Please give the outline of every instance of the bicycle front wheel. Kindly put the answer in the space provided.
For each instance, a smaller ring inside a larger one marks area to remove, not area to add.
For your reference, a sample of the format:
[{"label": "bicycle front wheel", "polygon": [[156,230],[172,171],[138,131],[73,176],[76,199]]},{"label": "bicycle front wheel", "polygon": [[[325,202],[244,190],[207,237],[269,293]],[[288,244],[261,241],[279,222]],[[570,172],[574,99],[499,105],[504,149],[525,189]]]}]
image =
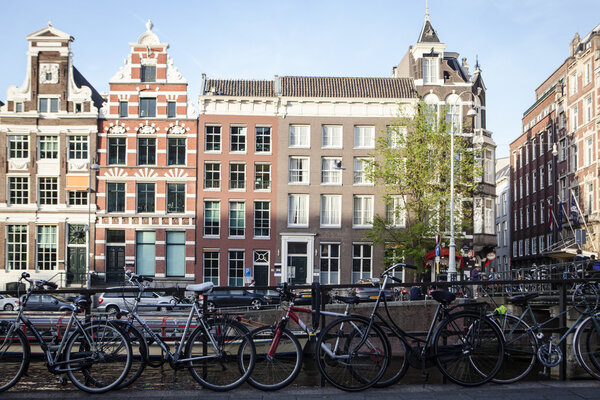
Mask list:
[{"label": "bicycle front wheel", "polygon": [[130,342],[123,332],[108,322],[101,324],[91,324],[84,327],[82,331],[75,331],[68,339],[64,356],[65,364],[69,378],[76,387],[88,393],[103,393],[118,387],[125,378],[130,370],[132,359],[132,351]]},{"label": "bicycle front wheel", "polygon": [[126,334],[130,342],[132,349],[132,361],[130,369],[124,380],[119,385],[117,389],[121,389],[131,385],[139,378],[147,366],[148,354],[148,345],[144,336],[137,328],[132,325],[130,325],[125,321],[113,320],[112,323],[114,324]]},{"label": "bicycle front wheel", "polygon": [[499,370],[502,364],[504,351],[502,334],[496,323],[486,318],[482,318],[478,313],[458,312],[449,316],[439,324],[433,337],[434,352],[439,370],[450,380],[457,384],[465,386],[475,386],[483,384],[491,380]]},{"label": "bicycle front wheel", "polygon": [[7,390],[16,384],[28,368],[30,360],[30,347],[27,339],[23,332],[19,329],[14,327],[12,323],[2,322],[0,325],[0,391]]},{"label": "bicycle front wheel", "polygon": [[384,374],[388,365],[390,357],[389,344],[385,335],[378,326],[361,317],[352,316],[338,319],[330,323],[321,333],[317,342],[316,351],[316,358],[320,372],[330,384],[340,389],[348,391],[358,391],[366,389],[374,385]]},{"label": "bicycle front wheel", "polygon": [[216,391],[224,391],[233,389],[246,381],[252,372],[255,363],[256,351],[247,329],[237,321],[226,319],[214,319],[206,322],[208,333],[201,324],[192,333],[186,345],[185,356],[188,361],[188,369],[193,378],[204,387]]},{"label": "bicycle front wheel", "polygon": [[378,323],[378,326],[386,336],[389,346],[391,356],[384,374],[373,387],[380,388],[387,387],[397,383],[406,373],[408,366],[408,345],[405,340],[394,333],[393,330],[384,324]]},{"label": "bicycle front wheel", "polygon": [[578,357],[581,364],[588,373],[596,379],[600,379],[600,314],[596,314],[586,319],[579,327],[575,335],[574,349],[578,352]]},{"label": "bicycle front wheel", "polygon": [[494,383],[511,383],[519,381],[529,374],[535,363],[537,358],[537,340],[534,333],[526,323],[513,315],[503,314],[494,316],[494,319],[501,329],[504,336],[504,358],[502,367],[493,379]]}]

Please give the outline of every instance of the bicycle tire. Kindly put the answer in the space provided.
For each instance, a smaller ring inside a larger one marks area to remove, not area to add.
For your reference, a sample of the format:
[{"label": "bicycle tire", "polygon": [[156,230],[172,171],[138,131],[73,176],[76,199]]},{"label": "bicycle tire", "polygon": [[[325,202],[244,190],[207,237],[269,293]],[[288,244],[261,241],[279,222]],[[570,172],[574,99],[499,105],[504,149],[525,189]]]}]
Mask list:
[{"label": "bicycle tire", "polygon": [[580,313],[585,313],[596,312],[600,304],[600,295],[596,283],[587,282],[587,283],[577,285],[574,290],[572,295],[572,299],[573,305],[576,311]]},{"label": "bicycle tire", "polygon": [[487,318],[482,318],[479,313],[463,312],[458,312],[451,315],[439,323],[433,337],[434,352],[437,364],[441,373],[454,383],[464,386],[477,386],[492,380],[502,365],[504,350],[502,334],[496,323]]},{"label": "bicycle tire", "polygon": [[404,338],[397,335],[386,325],[382,323],[378,323],[377,325],[382,331],[385,334],[389,344],[390,353],[391,355],[384,373],[382,377],[375,383],[373,387],[378,388],[383,388],[391,386],[401,380],[406,373],[408,368],[408,355],[409,349],[408,344]]},{"label": "bicycle tire", "polygon": [[502,331],[504,338],[504,357],[502,367],[495,376],[492,381],[496,383],[511,383],[519,381],[529,374],[536,362],[537,358],[538,343],[535,335],[527,323],[512,315],[508,314],[502,314],[493,317]]},{"label": "bicycle tire", "polygon": [[135,326],[131,325],[124,321],[114,320],[110,322],[114,324],[126,334],[130,342],[132,349],[132,360],[130,369],[124,380],[119,385],[116,389],[121,389],[132,385],[142,374],[148,364],[148,353],[149,355],[148,345],[144,336]]},{"label": "bicycle tire", "polygon": [[315,357],[322,376],[333,386],[346,391],[361,391],[373,386],[384,374],[388,364],[390,356],[389,344],[385,335],[379,327],[365,318],[357,316],[349,316],[332,321],[319,335],[315,351]]},{"label": "bicycle tire", "polygon": [[234,389],[246,381],[253,371],[256,357],[256,351],[247,329],[237,321],[228,319],[216,318],[206,322],[207,328],[218,347],[218,352],[214,347],[204,328],[201,323],[192,333],[186,345],[185,354],[186,359],[198,357],[205,357],[201,360],[191,360],[187,362],[188,369],[193,378],[205,388],[216,391],[224,391]]},{"label": "bicycle tire", "polygon": [[[68,377],[75,386],[88,393],[104,393],[118,387],[127,375],[131,366],[132,358],[131,345],[126,335],[118,328],[109,322],[100,324],[94,323],[82,327],[85,332],[78,330],[73,332],[68,339],[64,353],[64,359]],[[88,342],[88,338],[93,339],[92,343]]]},{"label": "bicycle tire", "polygon": [[16,384],[27,370],[30,362],[30,347],[29,342],[21,329],[13,328],[11,334],[10,331],[14,324],[2,320],[0,324],[0,352],[0,391],[6,391]]},{"label": "bicycle tire", "polygon": [[299,373],[301,369],[303,356],[303,350],[298,340],[292,332],[287,329],[281,330],[280,336],[277,341],[275,353],[269,357],[268,353],[276,336],[276,326],[267,326],[256,329],[252,331],[251,336],[256,348],[256,360],[253,371],[247,381],[252,386],[258,389],[266,391],[277,390],[285,387],[292,383]]},{"label": "bicycle tire", "polygon": [[578,359],[586,371],[593,377],[600,380],[600,313],[589,317],[581,323],[574,337],[574,347]]}]

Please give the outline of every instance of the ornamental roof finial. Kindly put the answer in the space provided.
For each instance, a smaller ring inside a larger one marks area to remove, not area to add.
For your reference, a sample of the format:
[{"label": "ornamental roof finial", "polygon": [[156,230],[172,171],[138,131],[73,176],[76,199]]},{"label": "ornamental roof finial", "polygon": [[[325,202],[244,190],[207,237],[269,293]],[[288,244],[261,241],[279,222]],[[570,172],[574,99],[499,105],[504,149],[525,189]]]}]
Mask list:
[{"label": "ornamental roof finial", "polygon": [[153,24],[151,20],[149,18],[148,20],[145,25],[146,25],[147,30],[150,31],[152,30],[153,26]]}]

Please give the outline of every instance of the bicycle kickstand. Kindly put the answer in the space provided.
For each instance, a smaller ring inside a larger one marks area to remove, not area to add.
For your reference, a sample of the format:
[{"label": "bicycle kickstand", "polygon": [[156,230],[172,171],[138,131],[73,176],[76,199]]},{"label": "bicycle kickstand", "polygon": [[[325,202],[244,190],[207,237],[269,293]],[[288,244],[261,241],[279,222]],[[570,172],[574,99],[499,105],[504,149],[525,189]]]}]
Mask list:
[{"label": "bicycle kickstand", "polygon": [[175,368],[173,371],[172,379],[172,383],[176,383],[178,381],[177,376],[177,371]]},{"label": "bicycle kickstand", "polygon": [[68,383],[68,381],[65,375],[64,374],[60,374],[59,376],[58,374],[58,380],[61,385],[62,386],[66,386]]},{"label": "bicycle kickstand", "polygon": [[544,366],[543,370],[539,372],[539,375],[547,377],[548,375],[549,377],[549,368],[545,366]]},{"label": "bicycle kickstand", "polygon": [[426,369],[426,361],[424,358],[421,363],[422,363],[422,369],[421,367],[422,377],[424,382],[428,382],[429,374],[429,373]]}]

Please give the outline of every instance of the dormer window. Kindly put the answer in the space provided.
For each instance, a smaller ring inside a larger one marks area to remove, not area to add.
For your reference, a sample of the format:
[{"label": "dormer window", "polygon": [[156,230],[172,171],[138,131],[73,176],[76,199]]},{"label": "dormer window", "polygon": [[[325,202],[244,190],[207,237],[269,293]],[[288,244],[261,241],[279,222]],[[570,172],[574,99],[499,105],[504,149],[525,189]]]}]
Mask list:
[{"label": "dormer window", "polygon": [[156,98],[141,98],[140,101],[140,105],[139,116],[142,117],[156,117]]},{"label": "dormer window", "polygon": [[141,82],[155,82],[156,80],[156,66],[152,65],[142,65],[141,68]]},{"label": "dormer window", "polygon": [[59,99],[55,98],[39,97],[39,104],[38,111],[41,113],[57,113],[58,109]]},{"label": "dormer window", "polygon": [[423,73],[423,84],[433,84],[437,83],[438,77],[438,62],[436,57],[425,57],[422,59]]}]

